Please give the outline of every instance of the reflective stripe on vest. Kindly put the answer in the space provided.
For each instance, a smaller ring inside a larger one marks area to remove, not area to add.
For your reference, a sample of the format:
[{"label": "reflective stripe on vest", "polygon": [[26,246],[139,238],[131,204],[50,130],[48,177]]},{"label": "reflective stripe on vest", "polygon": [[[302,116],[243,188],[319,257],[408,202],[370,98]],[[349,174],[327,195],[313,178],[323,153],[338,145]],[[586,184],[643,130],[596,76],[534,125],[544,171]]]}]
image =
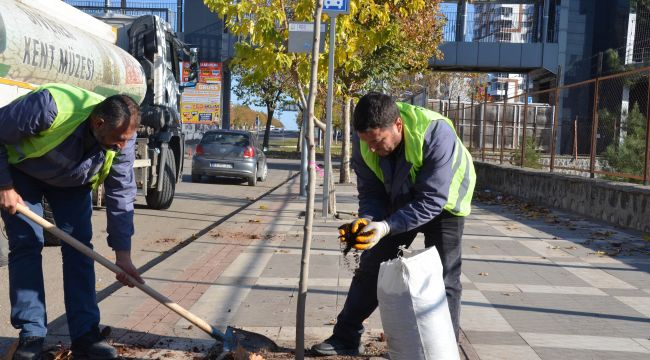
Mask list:
[{"label": "reflective stripe on vest", "polygon": [[[404,134],[404,149],[406,161],[412,165],[409,173],[411,182],[415,183],[417,175],[422,166],[424,138],[427,128],[436,121],[445,121],[455,132],[452,121],[433,111],[408,104],[397,102],[403,124]],[[471,156],[458,137],[456,137],[456,144],[452,158],[452,168],[453,178],[450,185],[447,202],[443,208],[458,216],[466,216],[470,214],[471,208],[471,201],[476,177]],[[376,154],[372,152],[364,141],[360,140],[360,151],[365,163],[382,182],[384,182],[384,176],[379,163],[381,158]]]},{"label": "reflective stripe on vest", "polygon": [[[6,145],[9,164],[16,164],[27,159],[41,157],[58,146],[75,131],[75,129],[87,120],[95,106],[104,100],[104,96],[80,88],[64,84],[46,84],[36,88],[33,92],[48,90],[57,107],[57,115],[49,128],[33,136],[24,139],[14,145]],[[103,165],[98,174],[94,175],[91,180],[94,189],[103,182],[108,175],[113,160],[116,154],[114,151],[107,151]]]}]

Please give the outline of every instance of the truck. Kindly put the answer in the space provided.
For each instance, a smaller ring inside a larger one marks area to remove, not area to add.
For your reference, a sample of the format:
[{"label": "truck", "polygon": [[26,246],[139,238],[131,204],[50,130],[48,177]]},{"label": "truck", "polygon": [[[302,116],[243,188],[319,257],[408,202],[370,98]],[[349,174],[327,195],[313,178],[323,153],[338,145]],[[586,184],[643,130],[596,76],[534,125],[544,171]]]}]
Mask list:
[{"label": "truck", "polygon": [[[139,190],[144,195],[148,207],[155,209],[167,209],[173,201],[176,184],[181,178],[185,151],[179,105],[182,86],[192,86],[198,74],[198,59],[196,49],[190,49],[180,40],[170,24],[154,15],[131,17],[105,15],[98,19],[58,0],[0,0],[0,107],[42,84],[56,82],[79,86],[105,96],[127,94],[140,103],[141,119],[137,134],[134,171]],[[191,83],[181,85],[179,65],[183,57],[189,57]],[[101,205],[101,191],[93,198]]]}]

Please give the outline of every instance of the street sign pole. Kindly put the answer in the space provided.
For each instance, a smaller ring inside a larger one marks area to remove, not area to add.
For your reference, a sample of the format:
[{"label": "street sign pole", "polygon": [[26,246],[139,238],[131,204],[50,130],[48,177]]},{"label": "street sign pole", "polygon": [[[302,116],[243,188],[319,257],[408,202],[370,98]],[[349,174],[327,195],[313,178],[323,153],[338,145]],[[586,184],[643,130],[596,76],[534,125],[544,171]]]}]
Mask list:
[{"label": "street sign pole", "polygon": [[328,90],[326,104],[326,124],[325,153],[323,195],[323,202],[322,215],[324,219],[328,217],[331,188],[330,190],[331,173],[332,169],[331,160],[332,120],[332,111],[334,80],[334,61],[335,47],[336,19],[337,15],[344,14],[349,14],[349,0],[324,0],[323,5],[323,11],[329,15],[330,19],[330,44],[328,70]]},{"label": "street sign pole", "polygon": [[331,147],[333,119],[332,118],[333,91],[334,69],[335,40],[336,14],[330,14],[330,35],[328,73],[328,88],[326,104],[326,126],[325,149],[324,176],[322,217],[327,219],[329,210],[331,171]]},{"label": "street sign pole", "polygon": [[303,108],[302,125],[302,131],[300,131],[301,139],[298,140],[302,143],[301,150],[301,161],[300,184],[300,196],[304,198],[307,196],[307,189],[308,167],[308,157],[307,130],[307,122],[309,118],[307,111]]}]

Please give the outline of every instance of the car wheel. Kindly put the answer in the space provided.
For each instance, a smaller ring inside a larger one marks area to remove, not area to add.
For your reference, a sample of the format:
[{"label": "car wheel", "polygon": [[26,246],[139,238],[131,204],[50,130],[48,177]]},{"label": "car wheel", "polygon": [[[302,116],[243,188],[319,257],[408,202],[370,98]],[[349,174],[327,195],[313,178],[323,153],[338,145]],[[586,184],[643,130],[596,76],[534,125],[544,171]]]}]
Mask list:
[{"label": "car wheel", "polygon": [[194,183],[200,183],[202,179],[202,176],[199,174],[192,174],[191,177],[191,181]]},{"label": "car wheel", "polygon": [[256,186],[257,180],[257,176],[258,170],[256,166],[254,173],[249,179],[248,177],[248,185],[251,186]]},{"label": "car wheel", "polygon": [[262,168],[261,174],[259,174],[258,179],[259,181],[263,182],[267,179],[268,171],[268,167],[266,161],[265,161]]}]

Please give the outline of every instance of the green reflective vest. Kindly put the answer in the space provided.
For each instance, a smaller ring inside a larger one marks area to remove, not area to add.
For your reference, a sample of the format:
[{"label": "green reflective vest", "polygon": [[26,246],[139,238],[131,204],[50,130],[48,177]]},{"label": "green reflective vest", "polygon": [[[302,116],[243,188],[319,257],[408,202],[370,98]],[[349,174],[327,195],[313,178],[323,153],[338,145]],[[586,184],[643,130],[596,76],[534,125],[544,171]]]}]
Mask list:
[{"label": "green reflective vest", "polygon": [[[59,145],[74,132],[76,128],[88,119],[94,107],[105,99],[104,97],[90,91],[64,84],[46,84],[37,88],[33,92],[48,90],[57,106],[57,114],[50,128],[30,137],[23,139],[18,143],[13,145],[6,145],[9,164],[16,164],[26,159],[41,157]],[[108,177],[116,152],[108,150],[105,155],[105,159],[100,171],[90,179],[94,190]]]},{"label": "green reflective vest", "polygon": [[[453,123],[445,117],[433,111],[401,102],[397,102],[403,124],[403,135],[405,159],[411,166],[409,174],[413,184],[423,164],[423,153],[424,137],[429,126],[436,121],[444,121],[453,129]],[[456,136],[456,145],[453,157],[452,168],[453,178],[450,183],[447,202],[443,208],[456,216],[468,216],[471,211],[471,200],[476,179],[471,155],[464,146],[460,139]],[[384,177],[380,164],[380,157],[371,151],[366,143],[360,140],[360,152],[365,163],[383,183]]]}]

